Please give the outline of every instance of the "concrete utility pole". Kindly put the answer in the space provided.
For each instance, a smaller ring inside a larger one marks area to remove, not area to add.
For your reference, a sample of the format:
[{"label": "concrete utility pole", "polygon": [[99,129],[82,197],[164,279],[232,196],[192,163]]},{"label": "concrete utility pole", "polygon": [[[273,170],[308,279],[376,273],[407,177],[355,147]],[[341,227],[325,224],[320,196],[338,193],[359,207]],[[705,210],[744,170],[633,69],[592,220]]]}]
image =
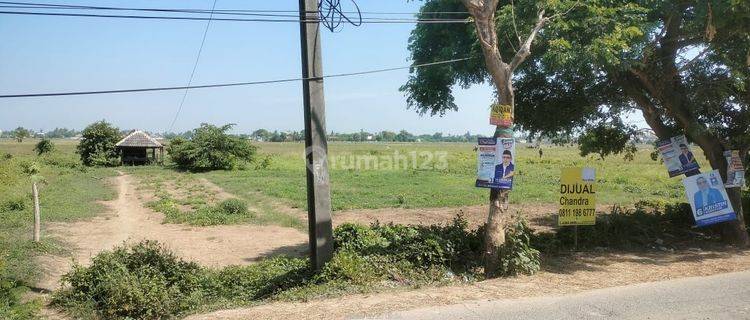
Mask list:
[{"label": "concrete utility pole", "polygon": [[307,184],[308,217],[311,260],[312,265],[315,269],[319,269],[333,257],[333,247],[330,188],[327,158],[327,147],[325,121],[325,105],[323,91],[321,45],[318,18],[318,0],[299,0],[302,72],[303,79],[303,96],[304,108]]}]

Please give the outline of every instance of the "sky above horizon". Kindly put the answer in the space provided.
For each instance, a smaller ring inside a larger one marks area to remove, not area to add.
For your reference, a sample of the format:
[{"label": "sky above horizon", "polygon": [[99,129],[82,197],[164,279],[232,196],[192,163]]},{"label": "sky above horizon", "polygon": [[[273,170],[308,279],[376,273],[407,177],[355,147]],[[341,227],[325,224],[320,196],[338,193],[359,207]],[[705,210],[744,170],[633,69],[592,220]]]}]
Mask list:
[{"label": "sky above horizon", "polygon": [[[63,17],[1,16],[0,21],[0,62],[0,94],[98,90],[186,85],[198,51],[206,22]],[[491,133],[495,131],[488,123],[488,107],[494,97],[489,85],[478,85],[468,89],[455,88],[454,92],[459,111],[447,113],[444,117],[421,116],[406,107],[406,97],[397,89],[408,80],[408,69],[353,77],[325,79],[325,93],[328,131],[345,132],[405,129],[414,133]],[[301,76],[298,23],[223,22],[214,20],[210,27],[192,85],[294,78]],[[123,129],[140,129],[156,132],[167,131],[177,111],[184,90],[162,92],[56,97],[0,99],[0,130],[23,126],[35,130],[50,130],[56,127],[81,129],[91,122],[104,119]],[[194,128],[204,122],[216,124],[236,123],[235,132],[244,133],[261,128],[284,131],[303,129],[301,83],[294,82],[240,87],[190,90],[173,130],[179,132]],[[359,27],[346,26],[337,34],[322,29],[323,70],[326,75],[409,65],[408,39],[414,24],[366,24]],[[70,1],[54,3],[111,6],[210,9],[213,0],[107,1]],[[252,1],[218,0],[216,9],[251,9],[296,10],[298,1]],[[357,2],[363,11],[394,12],[417,12],[421,2],[361,0]],[[643,121],[639,115],[631,120],[637,124]]]}]

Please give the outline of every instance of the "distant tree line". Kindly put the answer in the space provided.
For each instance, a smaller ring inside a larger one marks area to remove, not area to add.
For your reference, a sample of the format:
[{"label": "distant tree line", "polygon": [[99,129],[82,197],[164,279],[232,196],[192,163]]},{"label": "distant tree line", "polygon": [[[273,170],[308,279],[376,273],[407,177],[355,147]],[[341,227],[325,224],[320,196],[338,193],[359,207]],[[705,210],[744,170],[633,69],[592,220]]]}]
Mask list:
[{"label": "distant tree line", "polygon": [[[414,134],[402,129],[398,132],[390,131],[369,132],[362,130],[358,132],[346,133],[331,131],[328,136],[328,141],[365,142],[476,142],[478,137],[483,136],[468,132],[458,135],[446,134],[439,132],[431,134]],[[80,137],[83,132],[74,129],[58,128],[42,133],[19,127],[13,130],[1,131],[0,138],[10,138],[18,140],[35,137],[53,139]],[[240,138],[266,142],[299,142],[304,141],[304,130],[296,131],[286,131],[259,129],[249,134],[231,134]],[[151,136],[171,140],[178,138],[190,140],[194,137],[195,130],[181,132],[166,132],[158,133],[147,131]],[[125,135],[129,132],[117,129],[121,135]]]},{"label": "distant tree line", "polygon": [[[446,135],[439,132],[432,134],[426,134],[416,135],[404,130],[398,132],[388,131],[373,132],[362,131],[351,133],[330,132],[327,137],[329,141],[338,141],[361,142],[375,141],[380,142],[470,142],[475,141],[480,135],[473,135],[469,132],[462,135]],[[283,132],[284,131],[271,131],[264,129],[259,129],[252,132],[249,136],[250,139],[258,141],[275,142],[291,142],[304,141],[304,130]]]}]

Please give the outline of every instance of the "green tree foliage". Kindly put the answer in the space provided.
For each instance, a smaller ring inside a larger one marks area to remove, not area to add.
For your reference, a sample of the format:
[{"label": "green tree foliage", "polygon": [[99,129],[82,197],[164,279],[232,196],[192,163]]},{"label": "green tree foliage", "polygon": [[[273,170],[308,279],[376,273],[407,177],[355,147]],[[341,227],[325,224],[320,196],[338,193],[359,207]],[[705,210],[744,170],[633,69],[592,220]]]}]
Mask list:
[{"label": "green tree foliage", "polygon": [[55,149],[55,146],[50,139],[45,138],[43,139],[37,143],[34,149],[37,153],[39,155],[40,155],[51,152]]},{"label": "green tree foliage", "polygon": [[63,128],[55,128],[55,129],[46,133],[45,136],[48,138],[70,138],[75,136],[79,133],[76,130]]},{"label": "green tree foliage", "polygon": [[[516,126],[533,134],[557,139],[581,137],[582,153],[614,154],[628,149],[628,138],[636,134],[632,127],[620,124],[622,116],[634,112],[641,113],[660,140],[683,133],[703,150],[712,167],[725,174],[726,164],[721,153],[728,149],[739,149],[744,156],[750,147],[750,2],[733,0],[687,1],[651,0],[591,0],[577,2],[571,11],[571,0],[520,0],[513,2],[500,2],[496,12],[496,26],[500,55],[510,57],[537,20],[538,9],[554,14],[532,45],[530,59],[520,66],[513,79],[516,106],[515,116]],[[458,85],[463,87],[491,80],[484,63],[478,58],[464,62],[413,70],[410,79],[401,89],[407,93],[409,106],[421,113],[442,114],[457,109],[451,90]],[[416,63],[482,56],[474,24],[419,24],[411,34],[409,49]],[[465,11],[459,0],[427,0],[422,11]],[[725,233],[740,243],[748,243],[747,234],[738,227]],[[728,190],[736,211],[742,212],[737,188]],[[742,223],[727,223],[737,227]]]},{"label": "green tree foliage", "polygon": [[194,171],[221,170],[230,170],[234,169],[242,162],[248,162],[252,160],[256,152],[256,148],[247,140],[226,133],[233,127],[233,123],[219,127],[208,124],[203,124],[198,128],[193,130],[193,134],[192,139],[176,138],[171,141],[167,150],[172,160],[179,168]]},{"label": "green tree foliage", "polygon": [[87,166],[113,166],[119,164],[119,159],[115,145],[121,139],[121,135],[118,129],[105,121],[103,120],[94,123],[85,128],[82,133],[82,137],[76,151],[80,155],[82,163]]},{"label": "green tree foliage", "polygon": [[14,129],[11,133],[12,138],[16,140],[18,143],[23,142],[24,139],[29,138],[32,136],[32,131],[29,130],[22,127],[17,127],[19,128]]},{"label": "green tree foliage", "polygon": [[272,134],[271,132],[265,129],[259,129],[252,132],[251,137],[256,140],[261,141],[270,141]]},{"label": "green tree foliage", "polygon": [[401,130],[395,137],[394,140],[400,142],[412,142],[416,140],[416,139],[413,134],[412,134],[405,130]]}]

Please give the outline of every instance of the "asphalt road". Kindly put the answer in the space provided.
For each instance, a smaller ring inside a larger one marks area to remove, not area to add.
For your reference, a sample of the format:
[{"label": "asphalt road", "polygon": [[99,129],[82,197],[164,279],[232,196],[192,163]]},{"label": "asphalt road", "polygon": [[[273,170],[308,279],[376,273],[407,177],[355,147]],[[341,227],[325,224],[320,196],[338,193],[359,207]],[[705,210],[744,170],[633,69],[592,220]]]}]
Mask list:
[{"label": "asphalt road", "polygon": [[689,278],[588,291],[570,295],[494,301],[478,301],[455,305],[418,309],[385,315],[372,319],[464,319],[468,320],[525,319],[686,319],[750,319],[750,271],[703,277]]}]

